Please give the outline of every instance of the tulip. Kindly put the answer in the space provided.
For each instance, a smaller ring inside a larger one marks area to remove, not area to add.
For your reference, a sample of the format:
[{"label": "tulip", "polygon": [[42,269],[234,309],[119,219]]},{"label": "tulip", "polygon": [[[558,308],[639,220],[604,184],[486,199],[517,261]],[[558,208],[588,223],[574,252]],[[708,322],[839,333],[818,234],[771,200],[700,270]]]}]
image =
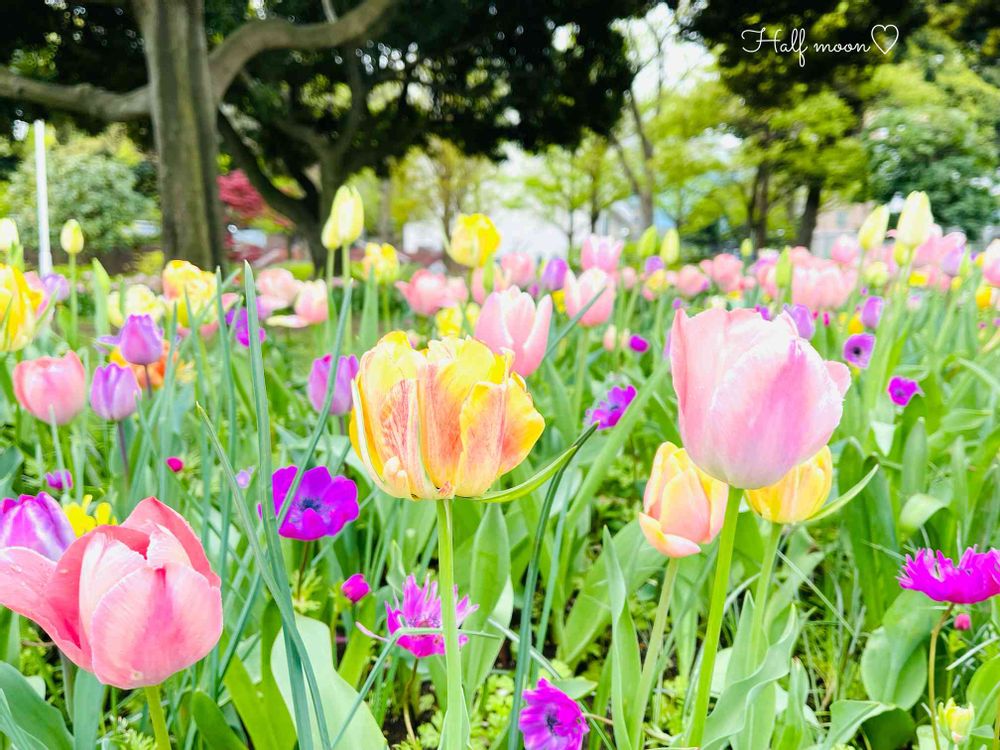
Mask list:
[{"label": "tulip", "polygon": [[993,240],[984,252],[979,256],[981,260],[983,279],[992,286],[996,287],[1000,287],[1000,240]]},{"label": "tulip", "polygon": [[397,281],[396,285],[415,314],[426,316],[433,315],[437,310],[467,300],[468,294],[463,282],[454,283],[442,274],[435,273],[427,269],[420,269],[414,273],[409,282]]},{"label": "tulip", "polygon": [[884,307],[884,299],[879,296],[871,296],[866,299],[862,306],[860,317],[861,322],[866,328],[875,329],[878,327]]},{"label": "tulip", "polygon": [[266,268],[256,278],[257,299],[267,310],[272,311],[286,308],[292,305],[299,293],[301,284],[287,268]]},{"label": "tulip", "polygon": [[483,214],[477,213],[470,215],[461,215],[457,218],[447,250],[448,254],[455,262],[470,268],[480,268],[488,263],[500,244],[500,235],[491,219]]},{"label": "tulip", "polygon": [[480,306],[473,302],[463,306],[456,304],[439,310],[434,317],[436,330],[439,337],[457,337],[465,334],[467,329],[474,330],[480,314]]},{"label": "tulip", "polygon": [[707,290],[710,284],[708,277],[703,274],[696,266],[690,265],[684,265],[677,273],[675,281],[675,285],[680,295],[686,298],[692,298]]},{"label": "tulip", "polygon": [[[927,193],[914,191],[908,195],[898,220],[896,230],[896,245],[903,248],[905,252],[910,253],[930,236],[933,218]],[[896,262],[901,262],[898,257]]]},{"label": "tulip", "polygon": [[680,259],[680,241],[679,234],[676,228],[669,228],[665,234],[661,243],[659,256],[667,266],[671,266],[677,263]]},{"label": "tulip", "polygon": [[82,363],[75,352],[70,351],[61,357],[43,357],[18,363],[13,370],[13,381],[15,396],[23,408],[38,419],[47,422],[53,421],[58,425],[68,424],[86,405],[86,374]]},{"label": "tulip", "polygon": [[972,705],[964,706],[957,705],[954,698],[949,698],[947,704],[938,704],[937,710],[939,729],[948,736],[955,747],[959,746],[968,738],[975,716],[975,709]]},{"label": "tulip", "polygon": [[589,235],[584,239],[581,250],[581,265],[584,270],[598,269],[611,276],[616,275],[620,257],[624,248],[624,241],[595,235]]},{"label": "tulip", "polygon": [[329,216],[322,230],[321,242],[329,251],[353,243],[361,234],[364,228],[364,208],[361,196],[357,189],[351,186],[343,185],[338,188],[334,198]]},{"label": "tulip", "polygon": [[266,322],[270,325],[292,328],[301,328],[322,323],[328,319],[329,314],[327,288],[325,281],[321,279],[302,283],[294,307],[294,314],[274,316],[269,317]]},{"label": "tulip", "polygon": [[102,418],[109,421],[121,421],[135,412],[137,398],[141,393],[138,382],[132,369],[112,363],[95,369],[90,394],[90,403],[93,410]]},{"label": "tulip", "polygon": [[163,268],[162,281],[164,297],[170,303],[175,303],[178,323],[182,326],[191,327],[200,319],[202,312],[207,310],[214,302],[216,291],[216,278],[214,274],[202,270],[187,261],[179,260],[172,260]]},{"label": "tulip", "polygon": [[874,287],[881,287],[889,280],[889,267],[885,262],[879,261],[874,261],[866,266],[863,272],[863,278],[866,283]]},{"label": "tulip", "polygon": [[700,265],[701,269],[707,274],[723,293],[729,293],[739,289],[742,279],[743,263],[738,257],[728,253],[720,253],[713,258],[702,261]]},{"label": "tulip", "polygon": [[536,304],[530,295],[512,287],[504,291],[493,293],[486,299],[475,326],[475,337],[487,345],[495,353],[500,355],[504,349],[513,352],[513,371],[523,377],[528,377],[538,368],[547,347],[552,311],[552,299],[547,295]]},{"label": "tulip", "polygon": [[816,327],[814,318],[808,307],[800,304],[795,304],[791,306],[786,304],[783,309],[791,317],[795,324],[800,337],[807,340],[811,340],[814,336]]},{"label": "tulip", "polygon": [[81,226],[78,221],[74,219],[69,219],[63,226],[60,233],[60,243],[63,250],[69,255],[77,255],[84,249],[84,238]]},{"label": "tulip", "polygon": [[512,285],[523,288],[529,286],[535,279],[535,261],[527,252],[511,252],[503,256],[500,260],[500,267],[505,277]]},{"label": "tulip", "polygon": [[370,586],[362,573],[356,573],[345,580],[341,587],[341,593],[353,604],[355,604],[369,594],[371,590]]},{"label": "tulip", "polygon": [[0,550],[11,547],[16,547],[32,550],[47,559],[53,561],[58,560],[76,538],[69,520],[57,502],[44,491],[35,496],[21,494],[17,499],[5,498],[0,502]]},{"label": "tulip", "polygon": [[817,513],[826,501],[832,488],[832,457],[828,446],[824,446],[816,455],[795,467],[776,483],[764,488],[748,490],[746,494],[747,502],[754,511],[764,519],[773,523],[784,524],[798,523],[809,519]]},{"label": "tulip", "polygon": [[16,266],[0,264],[0,351],[6,352],[21,350],[33,339],[37,323],[37,311],[44,301],[44,294],[29,285],[23,273]]},{"label": "tulip", "polygon": [[867,252],[881,247],[884,242],[889,220],[889,208],[885,205],[879,205],[867,216],[858,232],[858,242],[863,250]]},{"label": "tulip", "polygon": [[553,257],[546,262],[542,271],[541,280],[542,286],[549,291],[558,291],[562,289],[564,285],[566,275],[569,268],[567,263],[564,259],[557,257]]},{"label": "tulip", "polygon": [[671,334],[671,366],[678,402],[680,435],[691,459],[706,473],[736,488],[749,489],[773,485],[792,468],[818,452],[827,442],[841,419],[844,394],[850,383],[850,373],[844,364],[824,361],[812,346],[799,336],[793,320],[784,312],[773,321],[766,321],[752,309],[727,310],[713,309],[689,318],[683,310],[676,312]]},{"label": "tulip", "polygon": [[36,622],[72,662],[95,675],[103,683],[125,690],[156,685],[206,656],[216,644],[222,632],[222,606],[219,578],[212,570],[197,536],[181,516],[154,498],[144,499],[121,526],[101,526],[72,543],[56,562],[27,547],[10,547],[0,550],[0,604]]},{"label": "tulip", "polygon": [[122,357],[131,364],[146,366],[158,362],[162,355],[163,341],[163,332],[150,315],[128,315],[117,338],[117,344]]},{"label": "tulip", "polygon": [[474,269],[471,276],[471,286],[472,296],[476,303],[480,305],[484,303],[488,294],[509,288],[511,284],[509,276],[501,267],[494,263],[486,266]]},{"label": "tulip", "polygon": [[350,428],[351,444],[375,483],[388,494],[398,498],[433,499],[480,496],[501,476],[523,462],[545,426],[520,376],[511,373],[512,354],[495,355],[486,345],[472,338],[432,340],[425,351],[415,351],[402,330],[387,334],[361,358]]},{"label": "tulip", "polygon": [[111,291],[107,299],[108,320],[113,325],[120,328],[124,323],[124,319],[130,315],[149,315],[154,321],[158,321],[163,316],[164,310],[163,300],[144,284],[135,284],[126,288],[123,303],[122,296],[118,290]]},{"label": "tulip", "polygon": [[[353,355],[341,355],[338,360],[332,399],[329,410],[330,415],[345,415],[350,411],[352,404],[351,382],[358,372],[358,359]],[[310,403],[317,412],[321,412],[327,395],[332,364],[332,355],[328,354],[313,361],[307,384],[307,392]]]},{"label": "tulip", "polygon": [[640,526],[648,542],[666,557],[677,558],[696,554],[717,536],[723,524],[729,489],[724,483],[705,474],[690,458],[686,451],[666,441],[659,448],[654,459],[650,477],[644,493],[643,512],[639,514]]},{"label": "tulip", "polygon": [[846,267],[852,267],[857,264],[859,255],[858,247],[847,235],[841,235],[834,243],[830,255],[831,259],[839,265]]},{"label": "tulip", "polygon": [[13,219],[5,217],[0,220],[0,252],[8,252],[13,248],[20,244],[18,231],[16,223]]},{"label": "tulip", "polygon": [[565,277],[564,294],[566,313],[571,317],[576,317],[593,299],[597,298],[578,321],[581,326],[588,328],[604,324],[612,314],[615,299],[616,289],[613,277],[601,269],[595,267],[584,271],[578,277],[572,272],[568,272]]},{"label": "tulip", "polygon": [[389,243],[366,243],[362,265],[363,273],[366,280],[373,272],[376,283],[385,284],[393,282],[398,278],[400,266],[396,249]]},{"label": "tulip", "polygon": [[71,472],[62,468],[53,472],[46,472],[45,476],[46,482],[50,488],[58,492],[67,491],[73,488],[73,481]]}]

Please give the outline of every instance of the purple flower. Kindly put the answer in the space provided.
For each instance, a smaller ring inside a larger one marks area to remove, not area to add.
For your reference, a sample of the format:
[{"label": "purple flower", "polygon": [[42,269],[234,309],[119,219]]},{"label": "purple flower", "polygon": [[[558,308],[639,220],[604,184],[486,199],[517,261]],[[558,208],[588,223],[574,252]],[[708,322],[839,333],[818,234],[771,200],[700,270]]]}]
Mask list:
[{"label": "purple flower", "polygon": [[129,363],[143,366],[156,363],[161,359],[163,352],[163,332],[150,315],[133,315],[127,317],[117,337],[116,342],[123,358]]},{"label": "purple flower", "polygon": [[967,613],[959,613],[954,619],[954,629],[961,631],[966,631],[970,630],[972,625],[971,620],[971,616]]},{"label": "purple flower", "polygon": [[[236,341],[245,348],[249,348],[250,344],[250,335],[248,317],[248,312],[245,307],[241,306],[237,308],[231,308],[226,315],[226,324],[233,327]],[[264,317],[265,309],[259,300],[257,301],[258,321]],[[258,341],[263,342],[266,338],[267,334],[263,327],[258,327]]]},{"label": "purple flower", "polygon": [[250,485],[254,470],[253,466],[238,472],[235,477],[237,485],[242,489],[246,489]]},{"label": "purple flower", "polygon": [[[353,355],[346,356],[342,355],[338,360],[334,390],[329,413],[333,415],[344,415],[350,412],[352,404],[351,382],[358,373],[359,366],[358,359]],[[317,413],[322,410],[326,397],[331,369],[332,355],[328,354],[323,357],[314,359],[307,383],[307,391],[310,402]]]},{"label": "purple flower", "polygon": [[887,391],[891,399],[895,404],[903,407],[907,406],[915,394],[921,391],[917,381],[898,376],[893,376],[890,380],[887,389]]},{"label": "purple flower", "polygon": [[165,462],[168,468],[175,474],[183,470],[184,466],[184,462],[181,458],[174,456],[166,458]]},{"label": "purple flower", "polygon": [[649,341],[643,337],[638,335],[632,335],[629,340],[629,347],[635,352],[641,354],[646,352],[650,347]]},{"label": "purple flower", "polygon": [[135,412],[137,398],[141,392],[133,369],[112,363],[98,368],[94,372],[90,394],[90,404],[95,413],[107,421],[119,421],[126,418]]},{"label": "purple flower", "polygon": [[787,305],[786,303],[784,310],[792,319],[796,326],[799,336],[804,339],[809,340],[814,336],[816,328],[815,319],[809,308],[801,304]]},{"label": "purple flower", "polygon": [[843,357],[850,364],[860,369],[865,369],[868,367],[876,340],[874,334],[864,333],[850,335],[845,342],[843,350]]},{"label": "purple flower", "polygon": [[371,589],[362,573],[356,573],[348,578],[341,586],[341,591],[347,599],[355,604],[370,593]]},{"label": "purple flower", "polygon": [[934,601],[958,604],[972,604],[984,601],[1000,593],[1000,552],[995,548],[981,554],[972,547],[965,550],[957,566],[941,552],[928,549],[920,549],[914,557],[907,556],[898,580],[902,588],[922,592]]},{"label": "purple flower", "polygon": [[589,411],[587,421],[592,424],[597,424],[599,429],[608,429],[616,425],[636,395],[635,386],[629,385],[625,387],[616,386],[610,389],[605,399],[597,404],[598,405]]},{"label": "purple flower", "polygon": [[0,549],[8,547],[20,547],[30,549],[53,561],[60,559],[63,553],[77,538],[68,519],[59,504],[51,496],[41,491],[37,496],[21,495],[17,498],[5,498],[0,501]]},{"label": "purple flower", "polygon": [[771,321],[771,316],[769,308],[765,305],[757,304],[754,308],[761,316],[765,320]]},{"label": "purple flower", "polygon": [[647,258],[644,263],[644,275],[648,277],[659,270],[663,270],[665,266],[663,259],[656,255],[654,255]]},{"label": "purple flower", "polygon": [[46,472],[45,477],[46,481],[50,488],[56,491],[61,491],[73,489],[73,481],[71,473],[67,470],[61,469],[53,472]]},{"label": "purple flower", "polygon": [[557,291],[562,289],[564,285],[566,275],[569,267],[565,260],[557,257],[553,257],[546,262],[541,277],[541,282],[542,286],[550,291]]},{"label": "purple flower", "polygon": [[[388,633],[393,634],[403,628],[425,628],[440,629],[442,625],[441,603],[436,582],[432,582],[427,578],[423,587],[418,586],[415,578],[411,573],[404,583],[402,605],[396,597],[393,608],[386,602],[387,622]],[[445,651],[444,635],[440,634],[408,635],[401,636],[397,641],[398,645],[405,649],[418,658],[422,658],[433,655],[443,655]],[[460,599],[455,607],[458,625],[479,607],[470,603],[467,596]],[[459,638],[460,645],[464,645],[469,638],[461,634]],[[458,596],[457,585],[454,596]]]},{"label": "purple flower", "polygon": [[44,275],[41,280],[49,300],[57,302],[63,301],[69,297],[70,291],[69,281],[62,274],[54,273]]},{"label": "purple flower", "polygon": [[884,308],[884,299],[879,296],[872,296],[867,298],[861,308],[860,319],[862,323],[865,327],[873,330],[877,328]]},{"label": "purple flower", "polygon": [[[353,481],[343,476],[332,476],[326,466],[318,466],[304,472],[294,497],[289,500],[290,507],[279,529],[279,535],[286,538],[308,541],[338,534],[345,525],[358,517],[357,486]],[[276,516],[280,516],[282,507],[298,471],[295,465],[276,470],[273,474],[273,499]]]},{"label": "purple flower", "polygon": [[543,678],[539,680],[537,689],[524,691],[525,707],[521,710],[518,725],[523,735],[526,750],[580,750],[585,736],[589,730],[586,720],[578,704]]}]

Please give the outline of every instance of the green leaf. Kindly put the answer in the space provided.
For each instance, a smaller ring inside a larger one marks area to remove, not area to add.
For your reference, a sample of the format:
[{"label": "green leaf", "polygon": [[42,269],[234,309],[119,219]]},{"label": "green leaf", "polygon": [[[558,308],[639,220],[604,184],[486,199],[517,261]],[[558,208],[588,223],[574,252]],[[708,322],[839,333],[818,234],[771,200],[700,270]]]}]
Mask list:
[{"label": "green leaf", "polygon": [[295,733],[290,715],[283,704],[265,700],[264,695],[269,693],[268,686],[274,691],[273,684],[265,677],[259,688],[255,686],[243,663],[238,656],[234,656],[224,678],[224,683],[229,691],[232,702],[244,725],[254,747],[260,750],[288,750],[294,745]]},{"label": "green leaf", "polygon": [[19,750],[73,750],[73,740],[65,725],[61,712],[47,703],[20,672],[8,663],[0,663],[0,719],[0,731],[12,740]]},{"label": "green leaf", "polygon": [[903,539],[909,538],[929,520],[937,511],[950,506],[950,502],[928,494],[918,493],[909,497],[903,507],[900,517],[900,531]]},{"label": "green leaf", "polygon": [[968,684],[965,702],[975,707],[976,713],[974,725],[991,725],[995,722],[998,702],[1000,695],[1000,656],[995,656],[977,669]]},{"label": "green leaf", "polygon": [[78,669],[74,683],[73,696],[73,723],[74,745],[75,750],[92,750],[96,745],[98,726],[102,713],[105,691],[105,686],[99,682],[93,674],[82,669]]},{"label": "green leaf", "polygon": [[641,746],[639,738],[630,736],[629,726],[642,726],[634,720],[633,713],[637,707],[635,688],[639,683],[641,666],[637,636],[628,606],[628,593],[624,575],[615,552],[615,545],[606,527],[603,531],[602,542],[606,555],[608,603],[612,622],[612,654],[611,692],[613,729],[617,750],[630,750]]},{"label": "green leaf", "polygon": [[828,750],[838,744],[847,743],[857,734],[858,730],[863,722],[887,711],[892,710],[893,706],[875,701],[840,700],[834,702],[831,706],[831,721],[827,736],[822,746],[823,750]]},{"label": "green leaf", "polygon": [[215,702],[205,693],[201,691],[195,691],[191,698],[191,709],[194,720],[205,742],[214,750],[246,750],[247,746],[238,738],[226,721],[224,715]]}]

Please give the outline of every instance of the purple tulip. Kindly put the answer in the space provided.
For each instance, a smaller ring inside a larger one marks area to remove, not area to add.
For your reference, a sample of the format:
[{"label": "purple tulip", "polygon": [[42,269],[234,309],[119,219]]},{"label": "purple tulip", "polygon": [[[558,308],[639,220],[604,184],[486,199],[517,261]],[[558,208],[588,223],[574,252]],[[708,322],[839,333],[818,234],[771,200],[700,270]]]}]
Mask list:
[{"label": "purple tulip", "polygon": [[557,291],[562,289],[564,285],[566,275],[569,269],[567,262],[563,258],[554,257],[547,261],[541,276],[541,285],[550,291]]},{"label": "purple tulip", "polygon": [[[250,336],[248,312],[245,307],[241,306],[229,310],[226,315],[226,324],[233,327],[236,341],[245,348],[249,348],[250,344]],[[265,307],[258,298],[257,303],[258,320],[265,319],[267,311]],[[258,327],[258,340],[262,343],[267,337],[266,330],[262,327]]]},{"label": "purple tulip", "polygon": [[17,498],[5,498],[0,501],[0,549],[8,547],[19,547],[31,549],[53,561],[60,560],[64,551],[77,539],[68,519],[59,504],[51,496],[41,491],[37,496],[21,495]]},{"label": "purple tulip", "polygon": [[850,364],[860,369],[866,369],[870,362],[876,338],[873,334],[865,333],[851,335],[845,342],[843,352],[844,359]]},{"label": "purple tulip", "polygon": [[[352,403],[351,381],[357,376],[359,364],[355,355],[342,356],[338,360],[334,390],[329,413],[333,415],[345,415],[350,412]],[[332,355],[328,354],[314,360],[307,382],[307,391],[310,402],[317,413],[322,410],[326,398],[331,368]]]},{"label": "purple tulip", "polygon": [[111,421],[121,421],[136,411],[136,400],[141,391],[134,373],[131,368],[112,363],[95,369],[90,394],[90,406],[102,418]]},{"label": "purple tulip", "polygon": [[799,336],[804,339],[809,340],[814,336],[816,328],[815,319],[809,308],[804,305],[799,304],[789,305],[784,305],[784,311],[789,314],[796,326]]},{"label": "purple tulip", "polygon": [[[320,466],[305,471],[294,496],[287,500],[290,506],[279,529],[279,535],[286,538],[308,541],[338,534],[347,523],[356,519],[359,513],[357,484],[343,476],[332,476],[326,467]],[[276,470],[272,475],[274,508],[276,516],[280,517],[282,506],[299,470],[295,465]]]},{"label": "purple tulip", "polygon": [[884,308],[884,299],[879,296],[871,296],[865,300],[860,313],[860,320],[865,327],[873,330],[877,328]]},{"label": "purple tulip", "polygon": [[51,273],[45,275],[41,280],[44,288],[50,300],[57,302],[61,302],[67,299],[70,294],[70,287],[69,282],[66,277],[61,274],[55,273]]},{"label": "purple tulip", "polygon": [[117,344],[123,358],[129,363],[144,366],[156,363],[161,359],[163,352],[163,332],[150,315],[142,314],[132,314],[127,317],[117,337]]},{"label": "purple tulip", "polygon": [[663,270],[665,266],[663,259],[655,255],[647,258],[644,263],[644,267],[643,271],[645,276],[649,276],[659,270]]},{"label": "purple tulip", "polygon": [[341,586],[341,591],[347,599],[355,604],[369,594],[371,590],[370,586],[362,573],[356,573],[348,578]]},{"label": "purple tulip", "polygon": [[766,305],[757,304],[754,308],[761,316],[765,320],[771,321],[771,314],[769,309]]},{"label": "purple tulip", "polygon": [[62,469],[51,472],[46,472],[45,477],[46,481],[50,488],[60,492],[69,490],[73,488],[73,481],[71,473],[68,470]]}]

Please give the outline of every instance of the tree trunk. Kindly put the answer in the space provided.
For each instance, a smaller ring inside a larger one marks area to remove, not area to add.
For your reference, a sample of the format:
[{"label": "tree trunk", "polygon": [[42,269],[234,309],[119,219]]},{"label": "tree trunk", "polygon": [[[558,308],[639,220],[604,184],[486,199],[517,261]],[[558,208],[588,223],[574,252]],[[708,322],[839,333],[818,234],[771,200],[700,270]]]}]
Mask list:
[{"label": "tree trunk", "polygon": [[653,225],[654,221],[654,198],[652,188],[646,188],[641,191],[640,196],[640,208],[643,232],[647,228]]},{"label": "tree trunk", "polygon": [[159,166],[158,173],[162,220],[162,245],[167,256],[186,259],[208,270],[223,262],[221,207],[216,183],[218,150],[212,89],[205,34],[203,0],[134,0],[135,13],[142,31],[150,90],[151,116]]},{"label": "tree trunk", "polygon": [[822,187],[821,183],[811,183],[808,187],[806,202],[800,220],[796,241],[797,245],[807,247],[811,245],[821,203]]},{"label": "tree trunk", "polygon": [[751,239],[755,248],[765,247],[767,243],[767,232],[768,216],[770,208],[769,201],[769,171],[767,165],[763,164],[758,167],[755,177],[749,213]]}]

